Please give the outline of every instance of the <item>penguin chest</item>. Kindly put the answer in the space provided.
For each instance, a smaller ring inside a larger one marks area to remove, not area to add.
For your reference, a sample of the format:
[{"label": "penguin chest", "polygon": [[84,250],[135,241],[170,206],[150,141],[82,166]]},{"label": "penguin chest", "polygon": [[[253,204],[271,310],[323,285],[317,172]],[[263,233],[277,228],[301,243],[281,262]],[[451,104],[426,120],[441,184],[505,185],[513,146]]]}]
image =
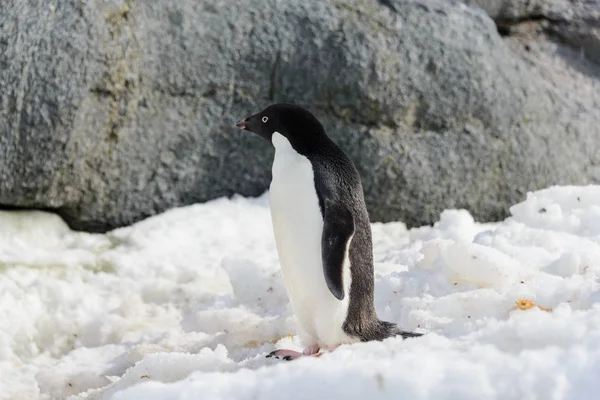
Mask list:
[{"label": "penguin chest", "polygon": [[[273,177],[270,188],[270,207],[277,250],[284,280],[289,298],[300,327],[314,341],[322,345],[330,346],[349,341],[342,329],[347,313],[349,295],[346,291],[346,297],[341,301],[335,298],[328,289],[324,276],[321,252],[321,240],[323,229],[323,220],[315,187],[313,167],[309,160],[296,152],[282,135],[275,133],[273,139],[276,150],[272,173]],[[349,263],[346,265],[345,275],[349,275]]]}]

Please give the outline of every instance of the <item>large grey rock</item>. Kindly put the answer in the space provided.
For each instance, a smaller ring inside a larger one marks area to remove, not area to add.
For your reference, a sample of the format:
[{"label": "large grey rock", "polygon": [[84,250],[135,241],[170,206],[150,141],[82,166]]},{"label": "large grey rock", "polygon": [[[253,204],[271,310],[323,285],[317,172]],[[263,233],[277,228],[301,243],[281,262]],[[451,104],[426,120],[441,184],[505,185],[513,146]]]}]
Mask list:
[{"label": "large grey rock", "polygon": [[491,18],[495,20],[500,30],[507,34],[511,33],[513,26],[524,23],[537,22],[542,25],[543,29],[580,51],[591,60],[600,64],[600,0],[464,0],[465,4],[485,10]]},{"label": "large grey rock", "polygon": [[581,51],[589,59],[600,65],[600,0],[572,0],[567,6],[556,10],[548,11],[546,14],[552,19],[548,29],[559,37],[571,46]]},{"label": "large grey rock", "polygon": [[557,10],[560,12],[567,8],[567,0],[464,0],[463,2],[468,5],[474,7],[478,7],[486,11],[489,16],[495,20],[504,21],[517,21],[545,16],[547,12]]},{"label": "large grey rock", "polygon": [[553,87],[510,50],[501,39],[492,20],[482,11],[449,1],[332,1],[310,0],[161,1],[125,2],[60,0],[33,2],[3,0],[0,26],[0,205],[56,209],[73,228],[100,231],[124,225],[169,208],[233,194],[257,195],[268,188],[272,150],[260,139],[232,129],[233,122],[274,102],[292,102],[309,106],[322,120],[331,135],[354,160],[361,174],[372,219],[379,221],[402,219],[412,226],[436,220],[441,209],[466,206],[480,221],[503,218],[509,205],[522,199],[527,191],[558,183],[599,182],[600,116],[597,109]]}]

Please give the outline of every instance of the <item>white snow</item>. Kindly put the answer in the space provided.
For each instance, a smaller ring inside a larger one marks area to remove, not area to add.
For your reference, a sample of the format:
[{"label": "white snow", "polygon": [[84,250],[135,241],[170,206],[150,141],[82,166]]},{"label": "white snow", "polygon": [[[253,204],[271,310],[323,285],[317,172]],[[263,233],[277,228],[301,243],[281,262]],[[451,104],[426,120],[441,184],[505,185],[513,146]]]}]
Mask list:
[{"label": "white snow", "polygon": [[[527,195],[527,200],[511,208],[512,217],[498,224],[477,224],[465,210],[445,210],[436,226],[407,230],[402,223],[373,224],[376,271],[376,306],[381,319],[397,322],[403,329],[427,332],[422,338],[346,345],[320,357],[284,362],[263,357],[275,347],[301,348],[279,270],[266,195],[254,200],[236,197],[173,210],[103,236],[73,232],[56,216],[40,212],[0,212],[0,399],[335,399],[596,399],[600,384],[600,186],[553,187]],[[527,310],[515,309],[517,299],[534,301],[536,306]]]}]

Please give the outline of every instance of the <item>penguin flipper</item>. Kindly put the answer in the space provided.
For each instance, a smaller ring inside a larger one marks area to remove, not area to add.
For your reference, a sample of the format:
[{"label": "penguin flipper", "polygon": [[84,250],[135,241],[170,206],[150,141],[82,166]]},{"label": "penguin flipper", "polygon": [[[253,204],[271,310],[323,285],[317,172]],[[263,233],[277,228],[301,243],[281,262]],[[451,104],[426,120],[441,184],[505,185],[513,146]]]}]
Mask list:
[{"label": "penguin flipper", "polygon": [[354,232],[354,220],[351,211],[341,203],[328,200],[324,201],[324,223],[321,243],[323,268],[326,283],[330,291],[338,300],[342,300],[345,296],[343,284],[343,269],[349,242]]}]

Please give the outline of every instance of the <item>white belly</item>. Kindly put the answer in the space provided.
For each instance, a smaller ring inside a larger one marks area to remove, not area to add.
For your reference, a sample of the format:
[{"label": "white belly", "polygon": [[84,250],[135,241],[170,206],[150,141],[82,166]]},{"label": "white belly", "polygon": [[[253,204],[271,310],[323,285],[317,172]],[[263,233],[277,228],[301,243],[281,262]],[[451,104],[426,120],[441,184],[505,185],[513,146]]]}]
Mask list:
[{"label": "white belly", "polygon": [[343,332],[342,326],[346,318],[349,298],[348,290],[350,283],[349,263],[346,259],[344,267],[345,298],[341,301],[336,299],[329,290],[326,284],[323,272],[321,253],[321,239],[323,228],[323,221],[314,184],[314,176],[312,166],[309,160],[295,151],[284,136],[276,132],[272,140],[276,150],[272,173],[273,177],[270,189],[270,207],[277,250],[288,295],[299,325],[301,337],[305,340],[307,345],[318,344],[323,348],[356,341]]}]

